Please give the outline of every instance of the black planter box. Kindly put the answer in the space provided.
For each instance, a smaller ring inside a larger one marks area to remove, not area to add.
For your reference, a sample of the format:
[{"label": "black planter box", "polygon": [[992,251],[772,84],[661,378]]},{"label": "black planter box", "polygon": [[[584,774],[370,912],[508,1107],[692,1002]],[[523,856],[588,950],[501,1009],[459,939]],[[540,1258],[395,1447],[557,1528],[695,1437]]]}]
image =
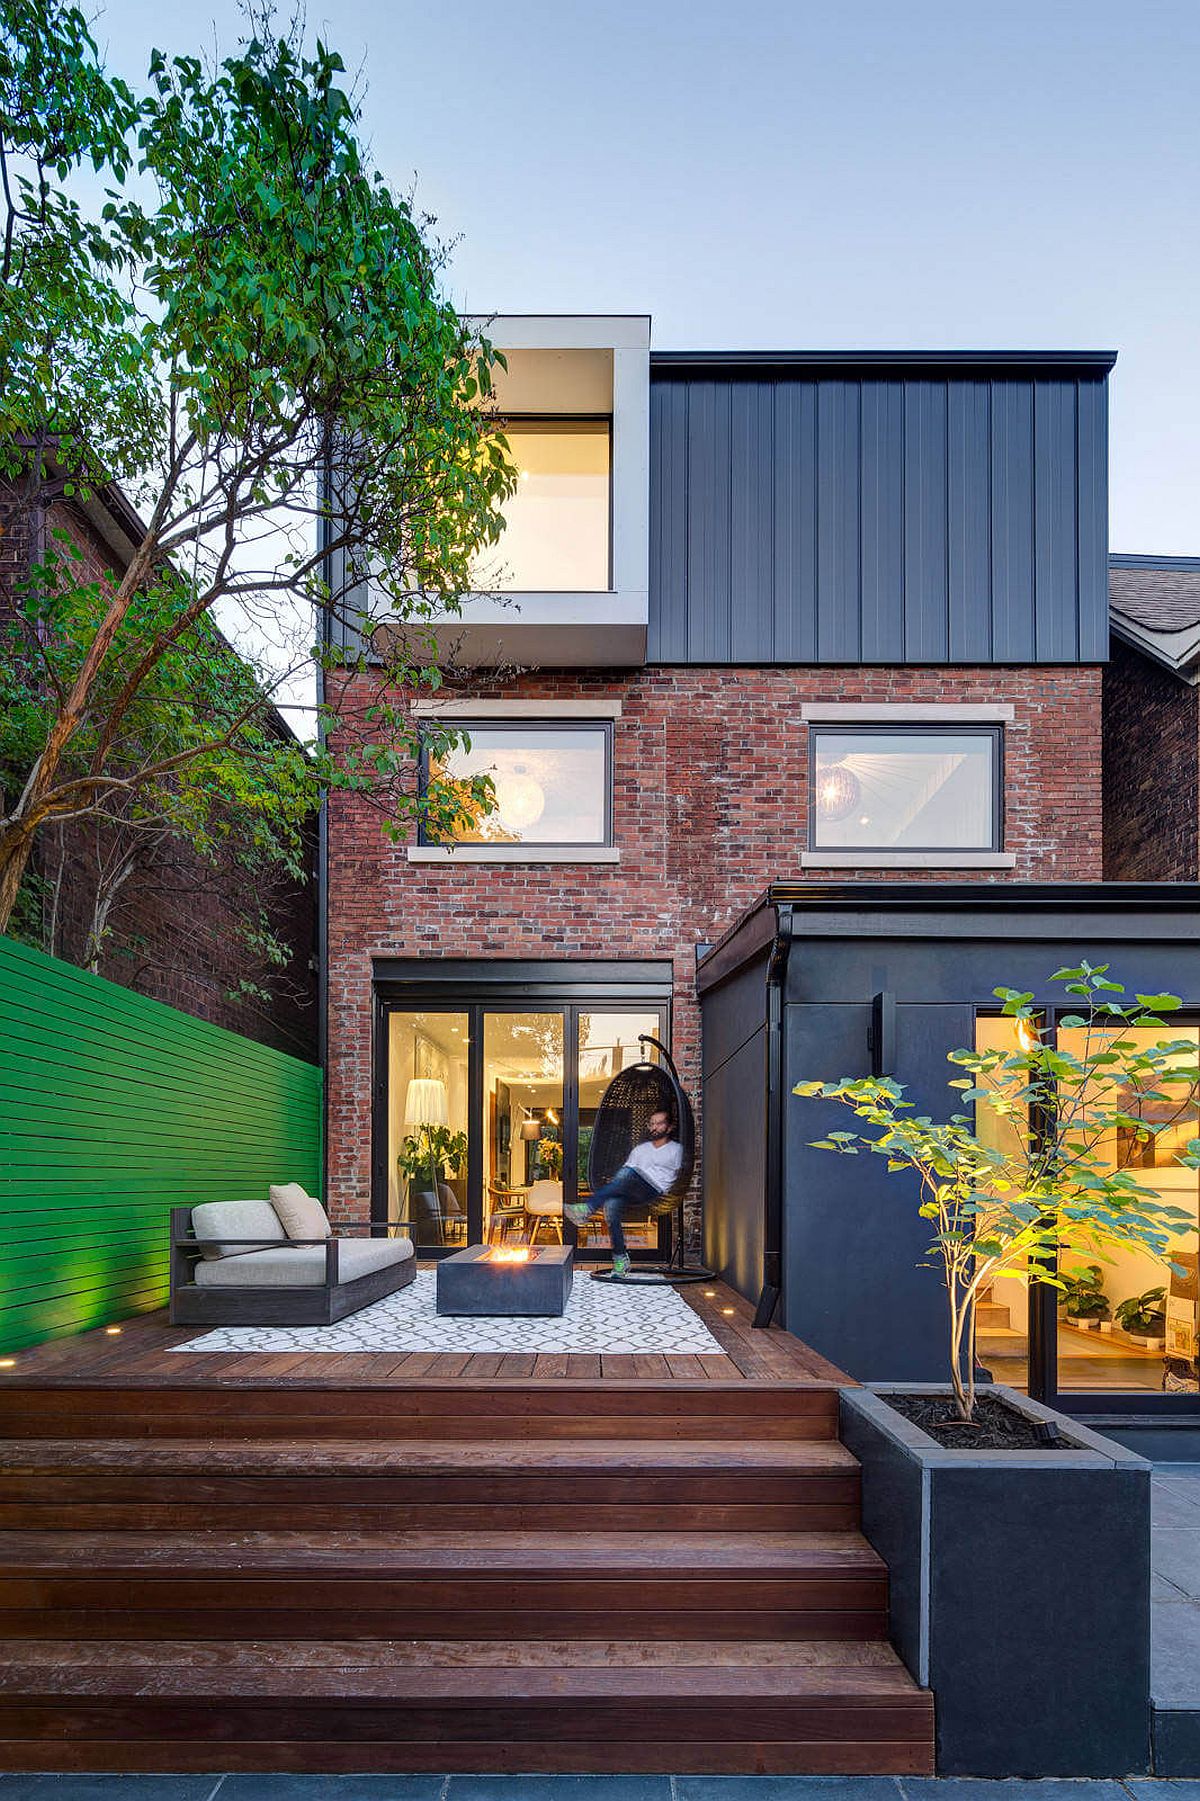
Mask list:
[{"label": "black planter box", "polygon": [[440,1316],[562,1316],[571,1291],[573,1263],[572,1247],[557,1246],[531,1247],[527,1262],[495,1262],[491,1256],[492,1247],[475,1244],[437,1263],[436,1310]]},{"label": "black planter box", "polygon": [[937,1773],[984,1777],[1121,1777],[1150,1768],[1150,1466],[1141,1457],[1005,1387],[988,1389],[1034,1419],[1055,1421],[1066,1444],[1060,1449],[1024,1453],[948,1450],[887,1405],[887,1393],[949,1393],[942,1385],[897,1384],[844,1390],[841,1395],[841,1437],[863,1468],[863,1531],[890,1567],[891,1637],[915,1678],[934,1692],[937,1724]]}]

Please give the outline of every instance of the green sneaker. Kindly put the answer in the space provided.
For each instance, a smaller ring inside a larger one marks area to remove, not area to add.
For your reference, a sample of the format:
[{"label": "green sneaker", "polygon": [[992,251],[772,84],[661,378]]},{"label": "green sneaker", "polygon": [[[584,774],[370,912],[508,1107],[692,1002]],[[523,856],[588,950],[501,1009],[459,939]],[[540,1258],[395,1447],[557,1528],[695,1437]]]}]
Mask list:
[{"label": "green sneaker", "polygon": [[590,1209],[586,1202],[577,1202],[564,1205],[564,1211],[568,1219],[577,1227],[585,1224],[590,1216]]},{"label": "green sneaker", "polygon": [[614,1279],[621,1280],[629,1274],[631,1267],[631,1257],[625,1253],[613,1253],[611,1275]]}]

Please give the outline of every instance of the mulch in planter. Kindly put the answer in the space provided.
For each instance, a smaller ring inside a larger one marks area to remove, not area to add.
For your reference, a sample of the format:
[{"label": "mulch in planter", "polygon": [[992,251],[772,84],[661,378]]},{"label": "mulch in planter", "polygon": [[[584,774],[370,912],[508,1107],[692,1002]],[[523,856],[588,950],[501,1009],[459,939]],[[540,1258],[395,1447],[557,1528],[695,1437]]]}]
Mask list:
[{"label": "mulch in planter", "polygon": [[967,1450],[1055,1451],[1070,1447],[1069,1441],[1062,1437],[1053,1422],[1039,1422],[1031,1420],[1002,1400],[990,1395],[977,1398],[975,1423],[965,1424],[957,1416],[952,1397],[888,1393],[883,1397],[889,1406],[926,1432],[943,1448]]}]

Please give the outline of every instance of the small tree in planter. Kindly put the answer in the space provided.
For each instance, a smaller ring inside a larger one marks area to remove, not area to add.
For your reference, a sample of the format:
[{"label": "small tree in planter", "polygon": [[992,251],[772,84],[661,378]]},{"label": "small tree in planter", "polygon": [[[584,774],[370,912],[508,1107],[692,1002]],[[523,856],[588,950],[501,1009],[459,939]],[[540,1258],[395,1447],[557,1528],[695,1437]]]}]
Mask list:
[{"label": "small tree in planter", "polygon": [[[914,1173],[920,1181],[919,1211],[935,1227],[930,1252],[939,1261],[946,1289],[949,1367],[957,1414],[965,1422],[975,1418],[976,1310],[979,1299],[1000,1276],[1066,1290],[1058,1268],[1062,1257],[1109,1259],[1114,1250],[1142,1251],[1164,1259],[1171,1234],[1191,1226],[1190,1215],[1149,1193],[1110,1155],[1113,1142],[1144,1143],[1169,1126],[1192,1104],[1200,1079],[1196,1046],[1184,1038],[1141,1044],[1130,1029],[1159,1027],[1182,1003],[1171,994],[1139,995],[1126,1002],[1124,985],[1108,979],[1108,966],[1084,965],[1054,974],[1080,1007],[1061,1021],[1079,1048],[1066,1048],[1043,1022],[1032,993],[1001,987],[993,991],[1016,1026],[1017,1049],[953,1050],[947,1059],[968,1073],[951,1081],[965,1102],[983,1103],[1010,1126],[1006,1148],[984,1141],[973,1114],[957,1113],[941,1124],[915,1111],[901,1084],[886,1076],[798,1083],[796,1095],[845,1104],[864,1125],[859,1131],[833,1131],[813,1145],[840,1155],[872,1154],[886,1157],[889,1171]],[[1172,1105],[1182,1084],[1186,1092],[1172,1119],[1147,1120],[1144,1109]],[[1177,1161],[1200,1168],[1200,1138]]]}]

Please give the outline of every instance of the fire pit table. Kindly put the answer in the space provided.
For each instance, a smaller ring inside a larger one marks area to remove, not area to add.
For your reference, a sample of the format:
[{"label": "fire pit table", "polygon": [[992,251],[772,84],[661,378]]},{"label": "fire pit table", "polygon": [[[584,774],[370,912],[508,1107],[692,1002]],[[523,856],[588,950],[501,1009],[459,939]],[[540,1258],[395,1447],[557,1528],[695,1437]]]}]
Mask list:
[{"label": "fire pit table", "polygon": [[436,1274],[436,1311],[439,1315],[512,1316],[562,1316],[571,1291],[573,1268],[571,1247],[559,1245],[522,1247],[473,1245],[438,1262]]}]

